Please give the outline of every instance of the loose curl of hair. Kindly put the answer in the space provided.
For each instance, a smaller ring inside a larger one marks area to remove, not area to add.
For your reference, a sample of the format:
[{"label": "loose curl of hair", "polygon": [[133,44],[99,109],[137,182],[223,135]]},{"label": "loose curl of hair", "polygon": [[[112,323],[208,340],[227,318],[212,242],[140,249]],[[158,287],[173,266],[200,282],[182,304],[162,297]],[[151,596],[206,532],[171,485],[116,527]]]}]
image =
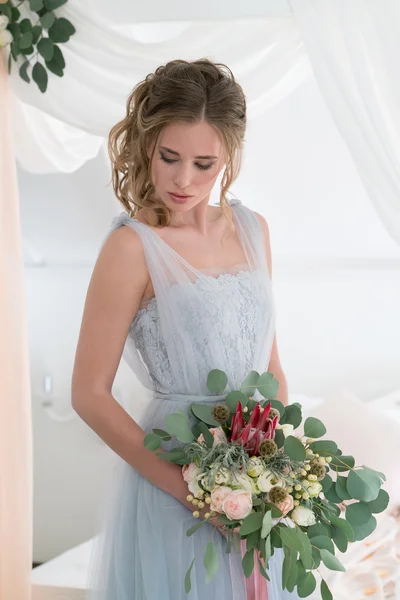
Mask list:
[{"label": "loose curl of hair", "polygon": [[[108,150],[112,166],[112,181],[115,194],[129,214],[133,216],[142,208],[146,208],[146,218],[150,225],[157,227],[167,226],[170,222],[172,214],[169,208],[157,198],[151,176],[151,164],[159,135],[164,127],[174,122],[195,124],[205,121],[219,131],[225,154],[225,169],[221,183],[220,198],[221,209],[227,218],[231,228],[234,229],[232,209],[226,199],[226,194],[239,173],[242,162],[243,143],[246,126],[246,101],[244,93],[229,67],[221,63],[215,63],[206,58],[189,62],[177,59],[160,66],[134,87],[127,100],[125,118],[112,127],[109,133]],[[147,152],[152,147],[151,157]]]}]

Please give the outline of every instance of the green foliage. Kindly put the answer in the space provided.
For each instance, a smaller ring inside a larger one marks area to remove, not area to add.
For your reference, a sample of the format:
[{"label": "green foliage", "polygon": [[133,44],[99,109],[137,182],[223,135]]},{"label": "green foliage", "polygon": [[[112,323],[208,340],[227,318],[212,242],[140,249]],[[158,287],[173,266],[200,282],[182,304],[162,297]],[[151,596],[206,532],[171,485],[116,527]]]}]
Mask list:
[{"label": "green foliage", "polygon": [[376,499],[367,503],[372,513],[380,513],[384,511],[387,507],[389,502],[389,496],[387,492],[385,490],[381,489]]},{"label": "green foliage", "polygon": [[351,496],[351,497],[365,502],[369,502],[375,500],[378,496],[381,485],[381,480],[375,473],[365,469],[358,469],[350,471],[347,481],[347,489]]},{"label": "green foliage", "polygon": [[217,573],[219,565],[219,560],[218,555],[214,541],[210,541],[207,545],[205,553],[204,552],[203,562],[206,569],[206,583],[209,583]]},{"label": "green foliage", "polygon": [[146,435],[144,439],[144,445],[148,450],[152,450],[153,451],[159,448],[163,442],[163,438],[156,434],[152,433],[147,435]]},{"label": "green foliage", "polygon": [[259,376],[259,378],[256,384],[258,391],[265,397],[263,398],[271,399],[275,398],[278,392],[279,384],[278,380],[274,376],[272,373],[266,372]]},{"label": "green foliage", "polygon": [[243,536],[247,535],[253,532],[261,529],[263,518],[263,514],[260,512],[255,512],[248,515],[243,521],[243,523],[240,529],[240,535]]},{"label": "green foliage", "polygon": [[265,513],[265,514],[262,520],[261,538],[267,538],[269,535],[273,525],[272,518],[272,514],[270,510]]},{"label": "green foliage", "polygon": [[196,403],[192,403],[190,408],[194,416],[205,423],[214,427],[218,427],[221,425],[212,417],[212,405],[206,404]]},{"label": "green foliage", "polygon": [[333,600],[333,597],[331,592],[327,584],[323,578],[321,581],[321,596],[322,600]]},{"label": "green foliage", "polygon": [[327,550],[325,549],[320,549],[320,552],[321,558],[324,564],[328,569],[338,571],[345,571],[344,567],[336,557]]},{"label": "green foliage", "polygon": [[319,419],[312,417],[308,417],[304,424],[304,435],[310,438],[319,438],[326,434],[326,429],[323,423]]},{"label": "green foliage", "polygon": [[194,436],[189,426],[188,415],[181,413],[172,413],[167,415],[164,421],[166,429],[168,433],[176,437],[178,441],[185,443],[189,443],[194,440]]},{"label": "green foliage", "polygon": [[235,413],[237,408],[238,402],[241,402],[243,409],[248,403],[248,399],[246,395],[242,392],[238,390],[229,393],[228,394],[225,399],[225,403],[228,407],[231,413]]},{"label": "green foliage", "polygon": [[302,417],[301,408],[298,404],[295,403],[290,405],[286,406],[283,414],[280,419],[280,424],[291,424],[296,429],[300,425],[302,421]]},{"label": "green foliage", "polygon": [[240,387],[240,391],[242,391],[248,397],[253,397],[257,388],[258,382],[260,378],[260,374],[255,370],[251,370],[245,379],[242,383]]},{"label": "green foliage", "polygon": [[306,456],[306,451],[304,446],[300,440],[293,436],[288,436],[285,440],[284,445],[284,449],[290,458],[296,461],[300,461],[305,460]]},{"label": "green foliage", "polygon": [[300,598],[304,598],[312,594],[316,587],[316,581],[315,577],[311,571],[307,571],[298,579],[297,588],[297,593]]},{"label": "green foliage", "polygon": [[195,560],[195,558],[194,557],[187,572],[186,573],[184,582],[185,586],[185,590],[187,594],[191,591],[191,581],[190,579],[191,571],[193,567]]},{"label": "green foliage", "polygon": [[242,562],[243,571],[246,578],[249,578],[253,571],[254,567],[254,550],[249,550],[251,551],[247,551],[243,557]]},{"label": "green foliage", "polygon": [[226,388],[228,381],[228,377],[224,371],[217,369],[213,369],[208,373],[206,385],[210,391],[217,395],[222,395]]},{"label": "green foliage", "polygon": [[61,78],[64,74],[65,63],[62,52],[58,44],[67,43],[76,32],[75,28],[69,20],[63,17],[57,17],[54,11],[66,4],[68,0],[21,0],[18,5],[25,4],[26,9],[22,12],[24,16],[21,20],[21,11],[9,0],[4,4],[0,4],[0,14],[4,14],[10,19],[7,28],[13,36],[13,40],[10,45],[10,51],[8,59],[8,70],[11,74],[13,60],[17,64],[20,77],[29,84],[33,80],[41,92],[45,93],[48,86],[48,70]]},{"label": "green foliage", "polygon": [[338,448],[336,443],[330,440],[320,440],[310,444],[310,448],[314,453],[318,453],[321,456],[331,456],[336,454]]}]

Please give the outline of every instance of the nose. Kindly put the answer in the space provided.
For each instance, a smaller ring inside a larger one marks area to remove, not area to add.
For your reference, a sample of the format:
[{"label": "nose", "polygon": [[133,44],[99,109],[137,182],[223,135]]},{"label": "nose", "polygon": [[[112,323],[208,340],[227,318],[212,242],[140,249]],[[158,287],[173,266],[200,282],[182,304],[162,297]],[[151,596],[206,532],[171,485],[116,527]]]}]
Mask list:
[{"label": "nose", "polygon": [[174,184],[178,189],[183,190],[189,186],[191,182],[191,166],[181,163],[176,169],[173,179]]}]

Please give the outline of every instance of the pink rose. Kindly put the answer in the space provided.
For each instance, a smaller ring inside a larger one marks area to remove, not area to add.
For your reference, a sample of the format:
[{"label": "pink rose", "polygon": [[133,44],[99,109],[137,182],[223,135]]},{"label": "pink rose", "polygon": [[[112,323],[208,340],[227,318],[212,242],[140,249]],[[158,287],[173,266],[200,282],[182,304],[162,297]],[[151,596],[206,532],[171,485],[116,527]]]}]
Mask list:
[{"label": "pink rose", "polygon": [[184,479],[188,484],[192,482],[197,476],[200,472],[200,470],[195,463],[189,463],[191,464],[187,464],[183,465],[182,470],[183,477]]},{"label": "pink rose", "polygon": [[[218,427],[214,428],[210,428],[209,430],[212,435],[213,435],[214,439],[214,446],[219,443],[223,442],[227,443],[227,438],[225,433],[224,432],[221,427]],[[198,442],[204,442],[204,436],[205,435],[201,434],[200,435],[197,439]]]},{"label": "pink rose", "polygon": [[289,493],[284,500],[276,505],[281,511],[283,515],[285,515],[290,511],[292,510],[294,506],[294,502],[293,498]]},{"label": "pink rose", "polygon": [[211,495],[211,500],[210,509],[219,513],[223,512],[222,508],[222,504],[225,499],[232,491],[231,487],[221,486],[217,486],[212,490]]},{"label": "pink rose", "polygon": [[252,495],[250,491],[238,489],[233,491],[226,497],[222,503],[222,510],[230,520],[239,520],[243,519],[249,515],[253,507],[252,504]]}]

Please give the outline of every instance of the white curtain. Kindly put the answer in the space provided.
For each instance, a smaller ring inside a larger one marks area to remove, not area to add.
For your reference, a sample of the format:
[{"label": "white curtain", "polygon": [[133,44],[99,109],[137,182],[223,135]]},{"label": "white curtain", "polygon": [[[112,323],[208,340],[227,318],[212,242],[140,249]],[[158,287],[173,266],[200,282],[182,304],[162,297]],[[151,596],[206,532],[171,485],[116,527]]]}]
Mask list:
[{"label": "white curtain", "polygon": [[30,383],[24,280],[21,245],[20,219],[16,167],[12,143],[11,116],[11,94],[5,58],[0,48],[0,97],[1,101],[0,120],[0,600],[29,600],[31,596],[32,540],[32,441]]},{"label": "white curtain", "polygon": [[[304,51],[298,28],[291,17],[276,17],[268,19],[240,19],[223,21],[144,23],[120,26],[104,17],[89,0],[71,0],[57,12],[71,21],[78,31],[62,48],[66,62],[65,75],[61,79],[50,73],[48,89],[43,95],[34,83],[28,84],[22,81],[15,66],[10,78],[14,92],[15,132],[15,144],[18,161],[25,170],[36,173],[73,172],[97,154],[112,125],[124,116],[126,99],[133,86],[159,65],[176,58],[191,60],[205,56],[228,65],[244,88],[248,101],[248,119],[256,117],[286,96],[311,74],[311,69]],[[24,2],[19,9],[28,11]]]},{"label": "white curtain", "polygon": [[341,134],[349,149],[377,213],[388,232],[396,242],[400,245],[400,80],[399,76],[400,54],[400,4],[397,0],[292,0],[292,7],[321,92]]}]

